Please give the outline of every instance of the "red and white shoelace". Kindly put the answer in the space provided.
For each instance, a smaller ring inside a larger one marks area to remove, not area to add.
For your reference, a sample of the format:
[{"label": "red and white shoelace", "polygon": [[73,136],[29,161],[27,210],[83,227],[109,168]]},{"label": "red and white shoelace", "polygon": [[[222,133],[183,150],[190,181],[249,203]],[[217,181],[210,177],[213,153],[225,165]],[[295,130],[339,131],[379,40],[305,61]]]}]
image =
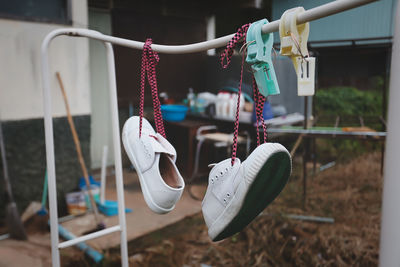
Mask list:
[{"label": "red and white shoelace", "polygon": [[153,104],[154,116],[156,131],[164,137],[166,137],[163,120],[161,112],[161,104],[158,97],[157,81],[156,76],[156,70],[155,68],[159,61],[159,57],[157,52],[153,51],[151,47],[152,39],[148,38],[145,43],[143,49],[141,67],[140,97],[140,116],[139,133],[139,137],[141,137],[142,126],[142,122],[144,110],[144,92],[145,88],[146,72],[149,84],[151,88]]},{"label": "red and white shoelace", "polygon": [[[237,43],[242,42],[246,40],[246,34],[250,24],[245,24],[239,28],[234,36],[228,43],[226,48],[223,52],[220,57],[220,61],[223,68],[227,68],[231,61],[232,56]],[[253,95],[256,111],[257,142],[257,146],[259,146],[261,142],[260,143],[259,124],[261,123],[263,128],[264,138],[264,144],[267,140],[267,135],[266,126],[264,122],[263,115],[263,110],[265,101],[265,97],[259,93],[256,83],[253,76]],[[242,90],[243,76],[244,63],[246,55],[246,49],[244,49],[242,57],[240,80],[238,90],[238,98],[237,102],[235,123],[234,130],[234,134],[232,148],[232,152],[231,165],[233,166],[235,161],[237,150],[237,143],[239,124],[240,99]]]},{"label": "red and white shoelace", "polygon": [[264,105],[266,101],[266,99],[259,91],[255,80],[253,76],[252,82],[253,88],[253,97],[256,110],[256,119],[257,139],[257,146],[261,145],[260,138],[259,127],[261,123],[263,130],[263,143],[267,143],[267,128],[263,117],[263,113]]}]

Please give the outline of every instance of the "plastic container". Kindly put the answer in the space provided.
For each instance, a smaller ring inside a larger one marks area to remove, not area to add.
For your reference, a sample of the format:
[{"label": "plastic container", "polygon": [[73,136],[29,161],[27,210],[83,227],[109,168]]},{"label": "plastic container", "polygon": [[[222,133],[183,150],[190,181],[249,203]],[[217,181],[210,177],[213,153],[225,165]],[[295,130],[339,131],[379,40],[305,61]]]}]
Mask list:
[{"label": "plastic container", "polygon": [[188,103],[191,110],[193,110],[195,105],[196,100],[196,96],[195,96],[193,88],[189,88],[189,91],[187,95]]},{"label": "plastic container", "polygon": [[[263,116],[264,120],[272,119],[274,117],[273,115],[271,106],[267,100],[264,105],[263,112]],[[253,122],[256,122],[256,109],[254,104],[253,114],[252,116]]]},{"label": "plastic container", "polygon": [[216,102],[215,106],[216,104],[216,115],[220,117],[222,116],[222,103],[223,103],[222,99],[223,97],[221,93],[218,93]]},{"label": "plastic container", "polygon": [[[92,194],[95,201],[99,200],[100,198],[100,182],[96,181],[92,176],[89,176],[89,180]],[[86,205],[88,209],[91,209],[91,205],[88,191],[86,185],[85,180],[82,176],[79,181],[79,187],[84,194]]]},{"label": "plastic container", "polygon": [[[82,190],[86,190],[86,183],[84,177],[80,177],[79,182],[79,188]],[[93,177],[93,176],[90,175],[89,178],[89,183],[92,185],[100,186],[100,182],[96,181]]]},{"label": "plastic container", "polygon": [[87,208],[85,200],[85,196],[83,192],[70,192],[72,193],[67,193],[65,197],[66,199],[67,207],[69,214],[74,215],[76,215],[81,214],[86,212]]},{"label": "plastic container", "polygon": [[[103,204],[102,205],[100,201],[96,201],[97,205],[98,205],[99,211],[107,216],[114,216],[118,214],[118,203],[115,201],[109,200],[105,200]],[[126,208],[125,211],[127,213],[132,212],[132,210],[128,208]]]},{"label": "plastic container", "polygon": [[188,107],[181,105],[161,105],[161,110],[163,119],[167,121],[176,121],[174,122],[182,121],[185,119],[188,109]]},{"label": "plastic container", "polygon": [[228,103],[228,115],[230,118],[234,118],[236,113],[236,104],[235,106],[237,99],[237,95],[236,97],[232,94],[231,93]]},{"label": "plastic container", "polygon": [[[100,187],[99,187],[95,185],[91,185],[91,192],[95,201],[99,201],[100,199]],[[89,195],[88,190],[83,190],[82,191],[84,194],[84,196],[87,208],[89,209],[93,208],[91,206],[90,198]],[[86,189],[86,187],[84,188]]]},{"label": "plastic container", "polygon": [[221,116],[227,118],[225,117],[229,117],[230,104],[229,101],[231,97],[231,94],[229,93],[222,93],[222,95],[221,102],[222,100],[221,107]]}]

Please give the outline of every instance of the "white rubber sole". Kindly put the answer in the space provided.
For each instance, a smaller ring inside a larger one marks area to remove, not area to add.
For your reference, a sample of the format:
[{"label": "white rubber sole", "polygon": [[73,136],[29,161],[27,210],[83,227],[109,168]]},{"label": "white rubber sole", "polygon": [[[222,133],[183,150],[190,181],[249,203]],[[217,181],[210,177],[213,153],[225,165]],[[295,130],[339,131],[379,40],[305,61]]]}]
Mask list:
[{"label": "white rubber sole", "polygon": [[144,198],[146,203],[152,211],[159,214],[163,214],[167,213],[171,211],[175,208],[175,205],[168,209],[161,207],[155,203],[151,196],[151,195],[144,180],[143,174],[142,173],[139,168],[134,154],[129,145],[127,134],[124,132],[122,136],[122,139],[125,150],[136,171],[138,175],[141,188]]},{"label": "white rubber sole", "polygon": [[[256,159],[250,167],[246,170],[245,177],[241,180],[237,189],[230,202],[226,207],[221,214],[208,229],[208,234],[213,241],[220,233],[224,231],[238,214],[242,208],[244,202],[249,189],[254,181],[258,173],[271,156],[272,155],[279,152],[284,152],[289,154],[285,147],[278,143],[269,144],[269,146],[265,149],[261,149],[257,151],[252,152],[257,154],[252,156]],[[243,161],[242,165],[246,163]]]}]

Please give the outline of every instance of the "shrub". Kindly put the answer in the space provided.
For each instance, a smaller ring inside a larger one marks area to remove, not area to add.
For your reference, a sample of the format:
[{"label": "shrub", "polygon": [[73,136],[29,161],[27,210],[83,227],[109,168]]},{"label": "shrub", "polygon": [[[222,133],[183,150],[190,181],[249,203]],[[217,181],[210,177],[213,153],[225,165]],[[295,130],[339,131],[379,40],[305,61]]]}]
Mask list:
[{"label": "shrub", "polygon": [[382,96],[380,91],[361,91],[351,87],[333,87],[326,89],[321,89],[317,90],[314,100],[315,102],[315,108],[314,113],[318,116],[329,116],[333,115],[344,116],[348,115],[365,116],[377,116],[381,115],[382,109]]}]

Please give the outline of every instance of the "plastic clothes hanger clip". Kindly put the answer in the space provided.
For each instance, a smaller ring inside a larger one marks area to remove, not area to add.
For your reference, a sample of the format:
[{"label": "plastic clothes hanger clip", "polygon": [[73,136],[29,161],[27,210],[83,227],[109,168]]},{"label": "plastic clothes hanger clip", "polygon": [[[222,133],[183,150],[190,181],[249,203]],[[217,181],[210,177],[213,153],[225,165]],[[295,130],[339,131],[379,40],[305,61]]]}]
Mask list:
[{"label": "plastic clothes hanger clip", "polygon": [[268,23],[268,19],[263,19],[258,21],[251,24],[248,30],[246,35],[247,53],[246,62],[250,64],[252,69],[253,73],[259,92],[266,97],[270,95],[278,95],[280,91],[272,61],[271,53],[273,45],[273,33],[263,34],[262,31],[262,26]]},{"label": "plastic clothes hanger clip", "polygon": [[309,22],[297,25],[297,16],[306,10],[302,7],[295,7],[297,8],[290,9],[284,12],[280,20],[279,29],[281,44],[280,54],[288,56],[292,59],[297,76],[298,94],[300,96],[307,96],[314,95],[315,91],[315,63],[316,65],[315,57],[310,57],[307,48],[307,43],[310,29]]}]

